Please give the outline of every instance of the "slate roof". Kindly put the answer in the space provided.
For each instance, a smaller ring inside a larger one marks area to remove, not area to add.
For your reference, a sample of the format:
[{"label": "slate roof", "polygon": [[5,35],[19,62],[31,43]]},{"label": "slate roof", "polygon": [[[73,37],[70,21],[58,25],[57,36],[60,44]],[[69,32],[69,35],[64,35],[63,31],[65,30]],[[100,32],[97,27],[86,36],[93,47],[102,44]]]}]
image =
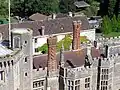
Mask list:
[{"label": "slate roof", "polygon": [[13,51],[5,47],[0,43],[0,57],[3,56],[8,55],[6,54],[11,54]]},{"label": "slate roof", "polygon": [[[69,65],[67,62],[68,59],[75,67],[79,67],[83,65],[84,65],[84,63],[85,57],[87,53],[87,49],[81,49],[83,50],[75,51],[65,51],[64,54],[65,66],[68,67]],[[33,65],[37,70],[39,67],[43,67],[43,68],[47,66],[47,54],[43,54],[43,55],[34,56],[33,59]],[[93,48],[92,47],[91,54],[93,58],[98,57],[100,56],[99,51],[97,49]],[[60,55],[58,52],[57,57],[57,63],[59,64],[60,59]]]},{"label": "slate roof", "polygon": [[48,17],[45,15],[38,13],[36,13],[32,15],[28,18],[34,21],[47,20]]},{"label": "slate roof", "polygon": [[[62,33],[71,32],[73,31],[73,27],[72,22],[75,20],[81,20],[82,22],[81,30],[82,28],[82,30],[86,30],[90,29],[90,27],[89,23],[87,19],[88,18],[84,16],[80,16],[78,17],[67,17],[49,20],[39,21],[31,21],[15,24],[11,24],[11,28],[13,29],[14,28],[31,28],[33,31],[33,36],[39,36],[40,34],[39,29],[41,29],[41,26],[45,26],[45,35],[54,34]],[[0,33],[3,33],[3,39],[8,39],[8,25],[0,25]],[[62,28],[64,29],[61,29]]]},{"label": "slate roof", "polygon": [[96,58],[99,57],[101,53],[99,49],[97,49],[94,47],[92,47],[91,52],[91,54],[92,58]]},{"label": "slate roof", "polygon": [[79,8],[84,7],[89,7],[90,5],[83,1],[76,1],[74,4],[75,6]]}]

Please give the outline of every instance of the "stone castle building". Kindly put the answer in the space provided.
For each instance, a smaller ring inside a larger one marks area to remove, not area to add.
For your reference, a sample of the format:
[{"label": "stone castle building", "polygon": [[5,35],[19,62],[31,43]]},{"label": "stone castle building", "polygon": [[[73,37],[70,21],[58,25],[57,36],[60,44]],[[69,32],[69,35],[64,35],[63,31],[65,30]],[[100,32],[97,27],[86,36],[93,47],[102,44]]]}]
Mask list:
[{"label": "stone castle building", "polygon": [[73,24],[73,34],[72,49],[69,51],[64,51],[64,46],[62,45],[59,53],[56,53],[56,49],[57,37],[55,36],[49,36],[47,39],[48,50],[48,54],[36,55],[38,56],[33,56],[32,45],[33,40],[32,31],[31,29],[23,28],[14,28],[11,32],[11,43],[12,47],[9,49],[5,47],[0,44],[0,90],[111,90],[115,89],[116,90],[120,90],[120,60],[119,62],[120,56],[120,39],[119,37],[109,38],[99,38],[98,40],[91,42],[80,44],[79,40],[80,38],[81,24],[82,23],[79,19],[79,21],[74,21]]},{"label": "stone castle building", "polygon": [[[42,52],[37,49],[47,43],[47,37],[48,39],[49,35],[53,35],[54,37],[54,34],[57,38],[57,42],[61,41],[64,37],[65,39],[65,35],[70,34],[72,34],[73,29],[73,25],[72,22],[75,21],[81,20],[82,22],[80,34],[81,36],[85,36],[88,40],[94,41],[95,39],[95,28],[94,28],[90,25],[88,20],[87,17],[88,16],[66,16],[59,18],[58,19],[56,15],[55,14],[54,18],[52,18],[49,20],[39,20],[39,19],[36,15],[35,17],[40,21],[29,21],[18,23],[12,23],[11,25],[11,29],[18,28],[29,28],[33,30],[33,44],[32,42],[33,46],[33,54],[36,55],[41,53]],[[0,32],[2,35],[3,39],[7,39],[8,41],[8,28],[9,30],[8,26],[10,25],[7,24],[5,25],[0,25]]]},{"label": "stone castle building", "polygon": [[[5,47],[3,46],[0,47],[1,54],[0,57],[0,90],[32,90],[32,68],[33,64],[32,57],[32,30],[28,29],[24,29],[24,28],[22,29],[13,29],[11,33],[12,38],[11,43],[12,46],[11,49],[5,49]],[[4,54],[1,53],[5,52],[4,53]]]}]

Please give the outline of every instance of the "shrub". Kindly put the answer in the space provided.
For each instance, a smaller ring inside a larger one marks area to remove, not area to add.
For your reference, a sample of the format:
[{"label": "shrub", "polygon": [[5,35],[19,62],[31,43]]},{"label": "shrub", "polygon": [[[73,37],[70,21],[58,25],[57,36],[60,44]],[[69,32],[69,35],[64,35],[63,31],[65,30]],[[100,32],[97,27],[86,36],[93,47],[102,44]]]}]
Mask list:
[{"label": "shrub", "polygon": [[[57,43],[57,52],[59,52],[61,48],[63,42],[64,49],[65,51],[70,50],[70,46],[72,42],[72,39],[70,35],[66,35],[65,38],[58,42]],[[44,54],[48,52],[48,48],[47,44],[45,44],[37,49],[40,51],[42,51],[40,52]],[[81,36],[80,39],[81,42],[87,42],[89,40],[85,37],[87,36]]]}]

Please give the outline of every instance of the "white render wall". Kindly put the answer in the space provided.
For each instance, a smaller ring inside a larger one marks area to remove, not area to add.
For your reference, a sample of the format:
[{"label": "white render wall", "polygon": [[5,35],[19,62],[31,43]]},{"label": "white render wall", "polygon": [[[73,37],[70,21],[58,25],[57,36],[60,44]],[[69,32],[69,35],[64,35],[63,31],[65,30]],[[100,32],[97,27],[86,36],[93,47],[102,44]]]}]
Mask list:
[{"label": "white render wall", "polygon": [[[39,37],[34,37],[33,40],[33,54],[40,54],[40,52],[35,53],[35,48],[36,48],[40,47],[46,43],[47,43],[47,41],[48,35],[44,35],[46,36],[39,36],[41,37],[37,36]],[[86,36],[89,40],[94,41],[95,39],[95,29],[89,29],[91,30],[87,30],[81,31],[80,36]],[[52,36],[56,35],[57,37],[57,42],[58,42],[64,38],[65,36],[65,35],[73,33],[71,32],[66,32],[68,33],[55,34]],[[37,43],[35,43],[35,38],[37,38]]]},{"label": "white render wall", "polygon": [[95,29],[89,29],[91,30],[86,30],[81,32],[80,35],[81,36],[86,36],[90,41],[94,41],[95,39]]}]

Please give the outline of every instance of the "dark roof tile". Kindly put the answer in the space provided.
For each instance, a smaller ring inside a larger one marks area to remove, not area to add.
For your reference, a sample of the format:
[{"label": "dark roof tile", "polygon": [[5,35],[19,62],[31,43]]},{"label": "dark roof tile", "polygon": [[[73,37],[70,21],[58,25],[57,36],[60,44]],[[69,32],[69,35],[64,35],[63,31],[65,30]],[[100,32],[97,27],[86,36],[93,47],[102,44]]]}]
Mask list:
[{"label": "dark roof tile", "polygon": [[[84,60],[86,59],[84,59],[86,55],[86,49],[82,49],[84,50],[74,51],[65,51],[64,54],[65,65],[66,67],[70,65],[67,63],[67,60],[71,62],[75,67],[82,66],[84,64]],[[43,68],[47,66],[47,54],[45,55],[34,56],[33,61],[33,63],[34,67],[38,69],[39,67],[43,67]],[[57,54],[57,62],[59,65],[60,58],[60,54]]]},{"label": "dark roof tile", "polygon": [[[82,17],[83,16],[79,17],[68,17],[51,20],[39,21],[31,21],[15,24],[11,24],[11,28],[13,29],[14,28],[31,28],[33,31],[33,36],[38,36],[40,35],[39,30],[40,28],[41,30],[41,26],[45,26],[45,35],[54,34],[69,32],[72,32],[73,31],[73,27],[72,22],[75,20],[81,20],[82,22],[82,30],[86,30],[90,29],[90,27],[88,21],[86,17]],[[4,32],[4,38],[2,39],[7,39],[8,35],[8,25],[0,25],[0,33],[3,32]],[[62,28],[64,29],[61,29]]]}]

